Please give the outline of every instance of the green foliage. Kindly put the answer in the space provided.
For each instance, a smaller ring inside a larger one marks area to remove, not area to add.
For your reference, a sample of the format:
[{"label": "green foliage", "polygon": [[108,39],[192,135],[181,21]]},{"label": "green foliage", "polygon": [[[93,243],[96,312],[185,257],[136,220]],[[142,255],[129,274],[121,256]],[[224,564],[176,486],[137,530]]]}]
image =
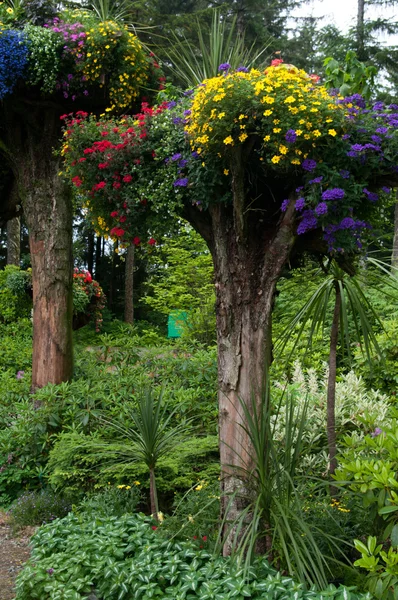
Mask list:
[{"label": "green foliage", "polygon": [[29,50],[29,75],[28,84],[34,86],[40,86],[42,93],[52,93],[55,89],[59,74],[61,63],[62,46],[60,36],[51,29],[48,29],[31,24],[25,27],[25,31],[30,41]]},{"label": "green foliage", "polygon": [[0,271],[0,323],[10,323],[22,317],[29,317],[31,308],[31,299],[28,295],[27,292],[31,285],[31,278],[30,273],[26,271],[22,271],[17,267],[9,264],[5,269]]},{"label": "green foliage", "polygon": [[361,94],[365,99],[370,99],[373,90],[375,77],[379,70],[374,66],[368,66],[364,63],[358,60],[356,53],[350,50],[346,54],[343,66],[336,60],[331,57],[327,57],[324,61],[326,79],[324,84],[328,88],[333,88],[338,89],[340,94],[344,97],[356,94]]},{"label": "green foliage", "polygon": [[369,591],[379,600],[397,600],[398,596],[398,558],[397,543],[386,551],[381,544],[377,545],[376,537],[368,536],[366,545],[359,540],[355,540],[355,547],[361,554],[361,558],[357,560],[354,564],[368,571],[368,575],[367,579]]},{"label": "green foliage", "polygon": [[264,45],[261,51],[256,52],[254,43],[248,48],[243,34],[236,31],[236,16],[230,24],[226,19],[222,18],[218,10],[214,10],[212,22],[208,32],[203,29],[198,19],[195,28],[197,32],[198,39],[190,43],[185,36],[181,38],[177,33],[173,32],[173,45],[167,56],[172,64],[172,71],[174,76],[184,89],[194,87],[206,79],[217,76],[219,64],[229,63],[233,69],[243,66],[252,67],[260,62],[265,62],[264,53],[268,50],[270,43]]},{"label": "green foliage", "polygon": [[63,517],[70,512],[72,507],[70,502],[64,495],[60,495],[49,489],[42,489],[44,490],[27,492],[21,495],[12,505],[9,510],[10,520],[11,526],[15,529],[27,526],[41,525]]},{"label": "green foliage", "polygon": [[136,512],[137,507],[142,499],[140,488],[140,482],[136,480],[132,485],[119,484],[117,486],[109,484],[99,491],[84,498],[74,510],[77,514],[84,513],[85,517],[91,513],[95,517],[120,517],[127,513],[131,514]]},{"label": "green foliage", "polygon": [[230,559],[212,556],[205,548],[199,550],[193,542],[167,541],[154,530],[153,521],[141,515],[92,519],[71,514],[63,519],[40,528],[33,538],[32,556],[19,576],[16,585],[16,600],[48,600],[61,597],[67,600],[83,600],[91,591],[104,600],[128,599],[147,600],[156,597],[171,598],[175,600],[216,600],[244,600],[245,596],[256,600],[292,600],[299,598],[303,600],[339,599],[365,600],[365,596],[347,588],[330,586],[326,592],[306,591],[303,585],[295,583],[292,579],[274,571],[263,559],[256,560],[247,579],[242,569]]},{"label": "green foliage", "polygon": [[[200,334],[204,328],[203,335],[205,337],[210,335],[211,324],[215,324],[211,314],[206,317],[206,313],[210,312],[213,302],[213,316],[215,302],[213,278],[213,268],[211,255],[204,241],[191,227],[182,225],[177,236],[164,240],[163,244],[150,256],[150,264],[155,273],[149,277],[148,286],[148,292],[143,301],[154,310],[167,315],[174,310],[187,310],[200,309],[189,319],[187,329],[191,331],[194,338],[194,329]],[[211,323],[206,324],[207,317]]]}]

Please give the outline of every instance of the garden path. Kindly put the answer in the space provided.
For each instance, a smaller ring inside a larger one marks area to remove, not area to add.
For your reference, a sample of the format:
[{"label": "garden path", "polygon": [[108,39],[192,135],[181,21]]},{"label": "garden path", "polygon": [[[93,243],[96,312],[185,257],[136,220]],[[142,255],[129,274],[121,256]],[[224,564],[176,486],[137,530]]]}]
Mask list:
[{"label": "garden path", "polygon": [[0,510],[0,600],[13,600],[15,597],[14,586],[15,578],[22,567],[24,562],[28,559],[30,554],[28,546],[30,538],[34,531],[34,527],[28,527],[19,532],[14,534],[9,526],[7,517],[5,513]]}]

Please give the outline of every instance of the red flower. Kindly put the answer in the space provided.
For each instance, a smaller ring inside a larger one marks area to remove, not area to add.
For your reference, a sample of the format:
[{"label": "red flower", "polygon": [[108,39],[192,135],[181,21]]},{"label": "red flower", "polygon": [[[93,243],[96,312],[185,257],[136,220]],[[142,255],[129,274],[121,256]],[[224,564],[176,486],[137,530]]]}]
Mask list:
[{"label": "red flower", "polygon": [[125,216],[121,216],[119,220],[120,223],[124,223],[126,221],[127,217]]},{"label": "red flower", "polygon": [[76,176],[72,178],[72,180],[73,184],[77,187],[80,187],[82,184],[83,183],[79,176]]},{"label": "red flower", "polygon": [[111,212],[110,216],[113,218],[118,217],[118,211],[115,211]]},{"label": "red flower", "polygon": [[88,115],[88,113],[83,111],[77,111],[76,114],[76,116],[81,116],[79,117],[86,118]]},{"label": "red flower", "polygon": [[99,169],[104,169],[108,167],[109,165],[109,163],[107,162],[103,163],[99,163],[98,166]]},{"label": "red flower", "polygon": [[311,80],[315,83],[318,83],[320,79],[320,76],[315,74],[310,74],[310,76]]},{"label": "red flower", "polygon": [[139,246],[141,242],[140,238],[137,236],[133,238],[133,242],[134,246]]},{"label": "red flower", "polygon": [[91,274],[87,271],[85,275],[84,282],[86,283],[90,283],[92,282],[92,278]]},{"label": "red flower", "polygon": [[203,536],[202,538],[205,543],[207,540],[207,536]]},{"label": "red flower", "polygon": [[158,527],[153,525],[152,528],[152,530],[156,530],[157,528]]},{"label": "red flower", "polygon": [[123,236],[125,232],[122,228],[118,227],[113,227],[115,228],[111,229],[110,234],[112,236],[121,237]]},{"label": "red flower", "polygon": [[132,176],[130,174],[123,176],[123,181],[127,183],[130,183],[132,180]]},{"label": "red flower", "polygon": [[271,61],[271,66],[277,66],[283,63],[283,59],[275,59]]},{"label": "red flower", "polygon": [[90,148],[86,148],[85,150],[84,148],[84,154],[90,154],[94,152],[94,149]]},{"label": "red flower", "polygon": [[78,162],[81,163],[86,161],[87,159],[83,157],[82,157],[80,158],[79,158]]},{"label": "red flower", "polygon": [[155,239],[151,237],[148,242],[149,245],[154,246],[156,244],[156,240]]},{"label": "red flower", "polygon": [[102,181],[95,185],[93,189],[96,191],[102,189],[106,186],[106,182]]},{"label": "red flower", "polygon": [[118,189],[122,186],[121,185],[119,182],[114,182],[113,184],[113,188]]}]

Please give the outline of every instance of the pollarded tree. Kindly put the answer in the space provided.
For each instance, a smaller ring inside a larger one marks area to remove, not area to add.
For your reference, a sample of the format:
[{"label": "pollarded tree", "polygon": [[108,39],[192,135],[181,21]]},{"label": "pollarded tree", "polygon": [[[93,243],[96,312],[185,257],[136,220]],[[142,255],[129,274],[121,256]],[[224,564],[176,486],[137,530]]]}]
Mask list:
[{"label": "pollarded tree", "polygon": [[[108,139],[114,153],[128,156],[120,173],[121,184],[115,193],[115,175],[110,168],[105,177],[97,169],[102,160],[100,147],[92,144],[85,150],[79,143],[90,122],[67,126],[68,168],[75,184],[93,190],[92,206],[107,214],[116,209],[119,221],[123,218],[121,237],[134,225],[136,214],[146,199],[146,209],[159,214],[171,207],[187,219],[206,241],[213,257],[216,289],[219,381],[219,422],[221,461],[225,476],[222,481],[223,497],[242,488],[234,470],[250,465],[252,451],[244,415],[240,409],[240,401],[250,408],[253,393],[258,404],[264,396],[265,373],[272,356],[271,321],[276,283],[289,257],[305,250],[334,257],[343,268],[350,269],[350,256],[359,251],[383,205],[383,191],[379,197],[377,190],[398,181],[395,154],[398,142],[396,131],[398,114],[379,103],[369,111],[359,94],[346,99],[333,97],[312,77],[290,65],[275,63],[264,72],[242,68],[230,73],[228,64],[220,65],[220,75],[205,81],[178,103],[172,101],[138,118],[124,119],[119,125],[102,123],[97,130],[97,145]],[[235,495],[227,517],[233,518],[242,512],[242,499]],[[128,193],[122,183],[128,181]]]},{"label": "pollarded tree", "polygon": [[45,19],[45,15],[40,14],[40,25],[33,25],[20,7],[17,13],[3,3],[0,7],[0,136],[0,152],[12,169],[29,229],[33,279],[34,312],[33,323],[34,334],[33,351],[32,388],[69,379],[72,373],[72,207],[70,187],[59,174],[62,168],[60,155],[61,115],[75,109],[76,104],[89,110],[127,111],[133,106],[143,86],[154,87],[150,80],[154,72],[152,59],[146,56],[137,38],[123,27],[112,21],[100,22],[92,13],[81,11],[67,11],[56,17]]}]

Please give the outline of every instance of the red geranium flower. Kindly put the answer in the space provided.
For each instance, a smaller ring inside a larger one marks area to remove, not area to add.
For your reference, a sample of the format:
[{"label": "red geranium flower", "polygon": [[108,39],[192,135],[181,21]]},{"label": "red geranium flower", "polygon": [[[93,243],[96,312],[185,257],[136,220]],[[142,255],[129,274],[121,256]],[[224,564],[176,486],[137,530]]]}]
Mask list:
[{"label": "red geranium flower", "polygon": [[114,218],[118,216],[118,211],[115,211],[111,212],[110,216]]},{"label": "red geranium flower", "polygon": [[123,177],[123,181],[127,183],[130,183],[132,180],[132,176],[130,175],[126,175]]},{"label": "red geranium flower", "polygon": [[134,246],[139,246],[141,242],[140,238],[137,236],[133,238],[133,242]]},{"label": "red geranium flower", "polygon": [[156,240],[155,239],[151,237],[148,242],[149,245],[154,246],[156,244]]}]

